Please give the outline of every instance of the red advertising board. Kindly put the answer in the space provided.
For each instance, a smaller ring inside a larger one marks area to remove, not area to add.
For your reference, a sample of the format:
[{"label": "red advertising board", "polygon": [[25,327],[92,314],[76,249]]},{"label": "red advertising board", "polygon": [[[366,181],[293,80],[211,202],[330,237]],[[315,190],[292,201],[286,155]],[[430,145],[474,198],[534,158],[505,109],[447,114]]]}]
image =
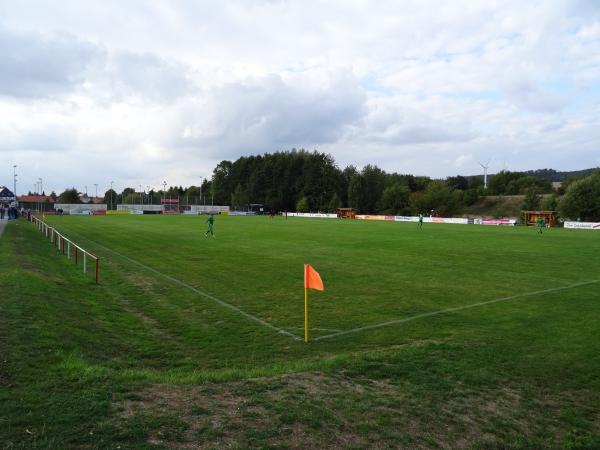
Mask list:
[{"label": "red advertising board", "polygon": [[161,204],[178,204],[179,202],[179,198],[160,198]]}]

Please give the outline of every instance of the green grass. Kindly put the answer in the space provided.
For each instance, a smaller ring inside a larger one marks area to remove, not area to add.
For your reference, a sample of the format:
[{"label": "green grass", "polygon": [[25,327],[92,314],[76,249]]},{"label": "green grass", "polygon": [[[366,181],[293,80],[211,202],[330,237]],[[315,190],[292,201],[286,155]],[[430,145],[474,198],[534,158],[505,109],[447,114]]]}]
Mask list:
[{"label": "green grass", "polygon": [[[0,297],[0,448],[175,448],[185,445],[212,448],[402,447],[411,448],[595,448],[600,446],[600,341],[600,241],[594,232],[553,229],[538,237],[533,229],[427,224],[421,229],[403,223],[218,216],[215,222],[216,239],[205,238],[202,216],[108,216],[100,217],[48,217],[48,222],[101,258],[101,284],[59,254],[28,222],[11,222],[0,240],[0,281],[6,294]],[[306,344],[243,315],[235,308],[288,333],[303,337],[303,263],[310,263],[321,273],[326,291],[310,293],[310,342]],[[419,315],[510,297],[515,298],[401,322]]]}]

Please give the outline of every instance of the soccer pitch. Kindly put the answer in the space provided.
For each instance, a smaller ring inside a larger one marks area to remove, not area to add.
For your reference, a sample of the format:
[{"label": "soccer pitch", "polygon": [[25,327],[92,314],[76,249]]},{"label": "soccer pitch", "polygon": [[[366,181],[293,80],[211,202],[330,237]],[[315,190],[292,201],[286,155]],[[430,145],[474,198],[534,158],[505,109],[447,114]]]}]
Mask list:
[{"label": "soccer pitch", "polygon": [[[30,222],[11,221],[0,241],[0,281],[8,295],[0,296],[0,445],[9,448],[596,448],[600,447],[600,340],[600,243],[596,232],[550,229],[540,236],[535,229],[456,225],[399,223],[351,220],[216,216],[215,238],[205,237],[206,216],[48,216],[46,222],[100,258],[100,284],[57,251]],[[325,292],[309,292],[310,342],[303,343],[304,308],[303,265],[309,262],[322,276]]]},{"label": "soccer pitch", "polygon": [[[103,217],[52,217],[47,221],[95,252],[102,258],[102,284],[108,286],[124,279],[136,293],[134,307],[166,330],[206,350],[206,341],[218,344],[213,351],[233,362],[246,363],[247,351],[240,354],[236,346],[269,346],[265,361],[285,359],[286,348],[294,347],[294,355],[315,353],[395,345],[413,339],[444,337],[466,323],[490,324],[500,316],[518,319],[533,307],[599,291],[600,257],[595,234],[553,229],[540,236],[533,229],[429,224],[421,230],[411,223],[370,222],[296,218],[236,217],[219,216],[216,221],[216,238],[204,237],[205,218],[196,216],[107,216]],[[299,341],[303,334],[303,263],[311,263],[324,278],[325,292],[311,292],[309,309],[310,351]],[[219,347],[225,342],[232,347],[231,355]]]}]

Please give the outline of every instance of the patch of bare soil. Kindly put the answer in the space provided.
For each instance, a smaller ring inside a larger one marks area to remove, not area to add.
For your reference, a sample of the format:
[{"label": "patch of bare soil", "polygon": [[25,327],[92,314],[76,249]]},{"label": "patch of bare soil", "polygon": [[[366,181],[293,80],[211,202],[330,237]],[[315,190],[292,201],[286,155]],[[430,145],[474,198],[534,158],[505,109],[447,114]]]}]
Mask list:
[{"label": "patch of bare soil", "polygon": [[327,449],[354,448],[467,449],[475,446],[501,448],[508,436],[532,437],[541,428],[548,433],[549,442],[560,442],[561,430],[556,427],[562,401],[558,398],[551,402],[545,397],[524,400],[518,386],[498,386],[494,389],[474,390],[458,385],[442,399],[435,401],[427,395],[423,397],[409,385],[399,385],[380,380],[359,382],[342,374],[303,373],[239,382],[193,386],[151,385],[141,392],[139,401],[126,401],[114,406],[121,410],[120,419],[126,421],[138,415],[174,415],[188,426],[182,437],[176,441],[167,439],[159,430],[151,430],[147,442],[171,448],[197,449],[220,448],[248,448],[270,446],[282,446],[293,449],[320,448]]}]

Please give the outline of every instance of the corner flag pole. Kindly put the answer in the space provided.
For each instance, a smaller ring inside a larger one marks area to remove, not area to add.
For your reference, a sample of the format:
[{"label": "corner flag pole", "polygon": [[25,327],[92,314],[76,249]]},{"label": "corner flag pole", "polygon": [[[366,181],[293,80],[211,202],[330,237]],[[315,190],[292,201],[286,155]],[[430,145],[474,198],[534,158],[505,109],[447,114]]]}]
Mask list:
[{"label": "corner flag pole", "polygon": [[305,314],[305,328],[304,343],[308,342],[308,290],[305,286],[304,292],[305,291],[305,306],[304,310]]},{"label": "corner flag pole", "polygon": [[304,286],[304,295],[305,299],[304,306],[305,324],[304,343],[308,342],[308,289],[307,282],[308,266],[306,263],[304,266],[304,281],[305,279]]}]

